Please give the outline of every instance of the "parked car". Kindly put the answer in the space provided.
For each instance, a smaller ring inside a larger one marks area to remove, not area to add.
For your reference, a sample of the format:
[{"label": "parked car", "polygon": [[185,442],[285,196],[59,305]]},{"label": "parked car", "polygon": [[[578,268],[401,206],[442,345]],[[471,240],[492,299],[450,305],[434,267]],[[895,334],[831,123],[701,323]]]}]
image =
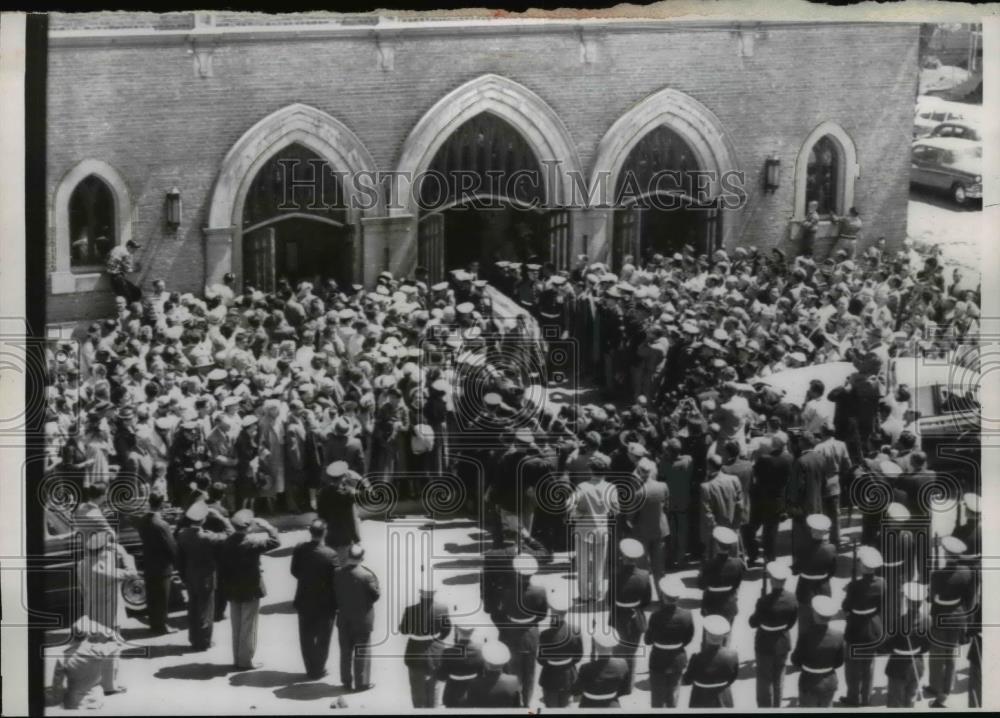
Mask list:
[{"label": "parked car", "polygon": [[932,130],[930,137],[952,137],[965,140],[980,142],[982,141],[982,134],[978,124],[970,121],[960,121],[956,120],[941,123]]},{"label": "parked car", "polygon": [[918,140],[912,144],[910,184],[949,193],[954,202],[963,206],[971,200],[982,200],[982,144],[956,138],[941,137]]},{"label": "parked car", "polygon": [[[42,605],[32,605],[32,618],[41,626],[58,628],[71,625],[82,613],[81,597],[77,588],[76,566],[84,551],[82,537],[74,528],[72,516],[66,511],[51,507],[45,510],[46,529],[44,558],[38,569],[42,591]],[[129,615],[142,615],[146,609],[146,596],[144,580],[141,575],[143,548],[135,523],[143,514],[105,511],[109,524],[116,529],[118,542],[135,558],[140,576],[121,582],[121,598]],[[182,610],[186,605],[186,598],[181,578],[174,574],[168,608],[172,611]],[[161,513],[170,525],[176,525],[181,515],[180,509],[167,509]]]},{"label": "parked car", "polygon": [[940,98],[925,95],[918,98],[913,130],[913,138],[917,139],[929,136],[938,125],[944,122],[963,121],[979,122],[979,107],[975,105],[951,102]]}]

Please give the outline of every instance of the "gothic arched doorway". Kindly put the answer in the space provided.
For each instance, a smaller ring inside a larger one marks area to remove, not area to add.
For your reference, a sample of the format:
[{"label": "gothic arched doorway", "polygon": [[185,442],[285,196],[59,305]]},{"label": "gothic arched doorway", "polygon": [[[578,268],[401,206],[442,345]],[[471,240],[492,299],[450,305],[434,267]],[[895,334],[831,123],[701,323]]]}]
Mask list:
[{"label": "gothic arched doorway", "polygon": [[330,165],[316,153],[300,144],[294,143],[274,154],[259,170],[249,188],[243,206],[242,223],[244,283],[264,291],[272,290],[277,280],[286,279],[293,285],[301,281],[317,281],[333,277],[342,287],[353,282],[353,227],[349,222],[342,182]]},{"label": "gothic arched doorway", "polygon": [[614,196],[615,210],[611,262],[614,271],[619,271],[627,256],[632,256],[635,261],[646,262],[656,254],[670,256],[688,244],[698,253],[709,254],[717,248],[719,240],[717,202],[707,198],[696,155],[682,137],[665,125],[660,125],[646,134],[629,152],[617,177]]},{"label": "gothic arched doorway", "polygon": [[431,281],[440,281],[448,271],[478,266],[485,278],[496,261],[552,263],[558,268],[569,265],[570,240],[568,214],[563,210],[546,209],[546,179],[539,161],[531,147],[517,129],[494,113],[484,112],[471,118],[458,127],[439,148],[420,180],[418,195],[421,210],[418,240],[420,264],[427,268]]}]

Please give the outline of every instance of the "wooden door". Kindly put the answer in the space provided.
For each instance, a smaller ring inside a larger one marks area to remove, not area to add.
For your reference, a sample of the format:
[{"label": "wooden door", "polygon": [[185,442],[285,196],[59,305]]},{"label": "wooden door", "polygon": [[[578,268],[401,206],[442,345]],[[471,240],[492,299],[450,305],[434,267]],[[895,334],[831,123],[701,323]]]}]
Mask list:
[{"label": "wooden door", "polygon": [[571,264],[571,258],[570,221],[569,212],[565,210],[553,210],[548,213],[547,221],[548,235],[548,257],[558,270],[569,269]]},{"label": "wooden door", "polygon": [[444,245],[444,216],[438,213],[429,215],[420,220],[418,228],[418,256],[420,264],[427,269],[429,281],[432,285],[444,279],[445,266]]},{"label": "wooden door", "polygon": [[642,208],[635,206],[625,208],[619,208],[615,210],[611,247],[611,271],[619,273],[624,263],[624,258],[631,254],[636,262],[639,258],[642,215]]},{"label": "wooden door", "polygon": [[273,227],[267,227],[251,233],[244,241],[244,286],[248,285],[266,293],[274,291],[275,279],[275,231]]}]

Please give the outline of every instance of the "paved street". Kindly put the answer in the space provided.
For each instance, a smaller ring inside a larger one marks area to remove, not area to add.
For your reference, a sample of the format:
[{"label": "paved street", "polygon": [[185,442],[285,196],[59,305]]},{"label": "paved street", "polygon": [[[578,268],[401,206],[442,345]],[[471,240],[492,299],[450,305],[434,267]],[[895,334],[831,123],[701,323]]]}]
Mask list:
[{"label": "paved street", "polygon": [[[370,565],[382,582],[382,599],[377,605],[373,669],[374,691],[345,695],[339,681],[335,635],[329,665],[330,676],[321,682],[306,680],[299,651],[296,616],[291,605],[295,586],[288,573],[292,547],[306,536],[307,515],[282,522],[281,547],[263,559],[268,595],[262,602],[257,657],[264,667],[252,672],[233,672],[229,620],[215,624],[215,646],[204,654],[188,650],[183,613],[174,615],[171,624],[183,630],[173,635],[147,639],[143,625],[132,619],[124,627],[124,637],[135,646],[121,662],[120,679],[129,692],[104,699],[107,714],[240,713],[326,712],[339,695],[350,709],[386,712],[411,706],[407,678],[401,655],[406,639],[394,633],[402,609],[413,597],[422,566],[431,565],[435,583],[451,603],[478,601],[479,552],[488,545],[488,537],[472,519],[430,521],[424,517],[401,517],[389,522],[367,519],[363,524],[363,542],[368,548]],[[761,569],[749,570],[740,590],[740,613],[736,621],[733,645],[741,656],[740,678],[732,689],[736,708],[755,708],[753,633],[746,622],[760,591]],[[621,701],[624,709],[649,709],[649,697],[645,658],[639,657],[635,692]],[[545,568],[543,581],[562,581],[572,577],[567,554],[557,554],[554,564]],[[834,599],[839,602],[850,573],[850,553],[843,549],[833,584]],[[681,605],[696,608],[701,594],[696,588],[696,572],[693,568],[680,573],[687,589]],[[885,705],[884,658],[876,661],[873,705]],[[963,657],[950,707],[965,707],[966,664]],[[797,705],[797,673],[786,676],[785,705]],[[943,508],[935,530],[949,532],[953,512]],[[587,632],[592,622],[592,614],[571,613]],[[701,617],[696,613],[696,636],[692,647],[701,644]],[[681,705],[687,707],[689,688],[681,693]],[[858,534],[857,518],[846,536]],[[782,541],[788,542],[787,524],[783,526]],[[387,555],[400,556],[391,565]],[[585,656],[589,651],[589,641],[585,639]],[[51,713],[64,713],[57,706]],[[794,590],[794,578],[787,588]]]},{"label": "paved street", "polygon": [[[947,197],[912,187],[908,209],[908,235],[918,248],[939,245],[942,249],[945,265],[960,266],[964,275],[962,285],[974,290],[982,273],[982,258],[986,254],[983,250],[987,235],[983,223],[983,213],[977,206],[965,208],[957,206]],[[951,282],[951,272],[947,271],[946,279]]]}]

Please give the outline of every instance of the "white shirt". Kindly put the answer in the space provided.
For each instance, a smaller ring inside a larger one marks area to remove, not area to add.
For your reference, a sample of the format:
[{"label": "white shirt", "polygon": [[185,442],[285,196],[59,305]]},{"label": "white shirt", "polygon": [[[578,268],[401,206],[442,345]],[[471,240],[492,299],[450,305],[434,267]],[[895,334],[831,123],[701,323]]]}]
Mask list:
[{"label": "white shirt", "polygon": [[834,403],[822,396],[817,398],[807,401],[803,409],[802,414],[803,429],[812,432],[814,435],[819,433],[820,429],[825,425],[833,426],[835,407]]}]

